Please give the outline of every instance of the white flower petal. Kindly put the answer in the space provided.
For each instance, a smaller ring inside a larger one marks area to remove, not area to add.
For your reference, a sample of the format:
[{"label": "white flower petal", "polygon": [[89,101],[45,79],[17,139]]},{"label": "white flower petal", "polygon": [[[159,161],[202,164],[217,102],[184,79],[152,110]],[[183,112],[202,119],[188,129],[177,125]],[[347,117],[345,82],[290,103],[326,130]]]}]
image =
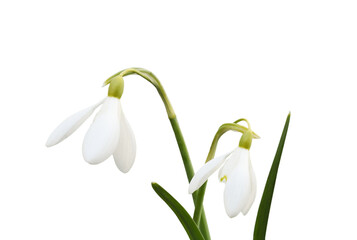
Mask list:
[{"label": "white flower petal", "polygon": [[120,129],[120,135],[117,147],[113,155],[116,165],[122,173],[127,173],[131,168],[134,162],[136,154],[136,143],[134,133],[121,108]]},{"label": "white flower petal", "polygon": [[242,210],[242,212],[245,216],[247,214],[251,207],[255,199],[256,195],[256,177],[253,169],[252,166],[250,158],[249,159],[249,168],[251,184],[251,190],[249,198],[246,205]]},{"label": "white flower petal", "polygon": [[228,153],[221,156],[215,158],[206,163],[203,167],[201,167],[191,180],[190,182],[189,189],[189,193],[191,194],[201,187],[203,184],[213,172],[217,170],[224,162],[226,158],[230,153]]},{"label": "white flower petal", "polygon": [[87,108],[80,111],[72,115],[63,121],[51,134],[48,139],[45,146],[49,147],[53,146],[59,143],[68,137],[83,124],[84,121],[88,119],[88,118],[94,111],[97,107],[103,103],[102,99],[100,102]]},{"label": "white flower petal", "polygon": [[120,129],[120,124],[118,114],[119,107],[120,103],[119,99],[112,97],[107,97],[104,102],[102,107],[96,116],[93,122],[85,136],[82,148],[83,156],[86,161],[91,164],[97,164],[102,162],[111,156],[114,152],[116,148],[119,139]]},{"label": "white flower petal", "polygon": [[224,197],[225,209],[228,216],[232,218],[238,215],[246,205],[250,195],[251,191],[251,182],[249,168],[249,159],[248,150],[244,149],[241,149],[241,154],[239,159],[236,165],[229,175],[227,175],[227,180],[224,193]]},{"label": "white flower petal", "polygon": [[238,147],[234,149],[228,157],[227,155],[226,161],[222,168],[220,170],[218,175],[220,182],[226,175],[227,177],[230,173],[235,167],[240,157],[241,153],[241,148]]}]

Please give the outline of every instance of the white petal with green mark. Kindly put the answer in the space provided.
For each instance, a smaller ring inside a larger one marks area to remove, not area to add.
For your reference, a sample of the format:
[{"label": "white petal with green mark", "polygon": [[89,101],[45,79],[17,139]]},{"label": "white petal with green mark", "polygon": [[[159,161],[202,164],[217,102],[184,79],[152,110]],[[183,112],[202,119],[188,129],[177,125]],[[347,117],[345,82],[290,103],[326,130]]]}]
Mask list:
[{"label": "white petal with green mark", "polygon": [[218,176],[220,181],[226,180],[226,176],[230,174],[230,173],[235,167],[236,166],[241,154],[241,149],[243,148],[237,147],[227,156],[225,164],[222,167],[219,172]]},{"label": "white petal with green mark", "polygon": [[241,154],[233,170],[226,176],[227,178],[226,184],[224,192],[224,202],[227,215],[232,218],[238,215],[243,209],[247,204],[251,191],[251,182],[249,164],[249,155],[248,150],[242,149]]}]

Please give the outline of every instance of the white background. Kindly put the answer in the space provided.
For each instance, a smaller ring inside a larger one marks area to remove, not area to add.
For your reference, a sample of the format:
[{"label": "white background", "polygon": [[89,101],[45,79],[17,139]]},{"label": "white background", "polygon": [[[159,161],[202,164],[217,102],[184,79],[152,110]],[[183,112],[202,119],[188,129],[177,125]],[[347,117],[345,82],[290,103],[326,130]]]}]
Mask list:
[{"label": "white background", "polygon": [[[356,227],[357,201],[356,105],[357,49],[357,6],[355,1],[319,1],[315,0],[289,1],[26,1],[2,1],[0,5],[0,96],[1,100],[0,151],[0,239],[187,239],[186,233],[172,212],[151,189],[150,182],[155,181],[161,184],[192,213],[193,206],[178,148],[161,100],[153,87],[140,77],[132,76],[125,78],[125,89],[122,102],[125,113],[133,128],[137,139],[137,159],[129,174],[119,172],[111,158],[99,165],[89,165],[82,159],[81,146],[83,137],[90,124],[91,119],[69,138],[53,148],[46,148],[45,143],[52,130],[67,116],[98,101],[106,95],[107,87],[101,88],[102,82],[114,73],[129,67],[144,67],[155,73],[163,83],[176,112],[196,170],[203,164],[214,134],[220,125],[244,117],[250,120],[253,128],[262,138],[253,142],[251,155],[258,182],[257,198],[248,215],[231,219],[225,215],[223,203],[224,184],[219,183],[216,173],[209,181],[205,201],[205,208],[213,239],[251,239],[258,205],[287,114],[291,111],[291,122],[278,176],[266,239],[357,239]],[[240,134],[228,133],[221,140],[217,155],[237,146]]]}]

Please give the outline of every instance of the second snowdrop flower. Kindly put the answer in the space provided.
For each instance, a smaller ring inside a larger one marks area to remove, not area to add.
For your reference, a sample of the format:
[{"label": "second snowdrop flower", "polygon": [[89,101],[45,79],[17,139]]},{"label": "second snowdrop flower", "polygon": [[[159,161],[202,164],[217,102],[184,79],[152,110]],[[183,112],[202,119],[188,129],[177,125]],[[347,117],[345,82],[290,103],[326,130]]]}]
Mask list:
[{"label": "second snowdrop flower", "polygon": [[108,97],[96,104],[78,112],[69,117],[65,120],[52,132],[47,141],[46,146],[50,147],[57,144],[65,139],[81,126],[81,124],[91,116],[95,109],[101,106],[84,138],[82,149],[83,156],[86,161],[91,164],[98,164],[113,156],[115,162],[120,171],[125,173],[129,171],[134,163],[136,152],[136,146],[135,137],[131,128],[123,112],[120,101],[123,91],[124,84],[122,76],[117,77],[112,79],[108,91]]},{"label": "second snowdrop flower", "polygon": [[221,167],[219,174],[219,180],[226,184],[224,192],[224,203],[226,212],[229,217],[235,217],[241,212],[245,215],[247,214],[254,201],[256,193],[256,178],[251,163],[249,151],[253,137],[253,133],[249,128],[242,136],[238,147],[231,152],[228,153],[210,160],[198,171],[192,179],[189,186],[189,193],[193,193],[201,187],[213,173]]}]

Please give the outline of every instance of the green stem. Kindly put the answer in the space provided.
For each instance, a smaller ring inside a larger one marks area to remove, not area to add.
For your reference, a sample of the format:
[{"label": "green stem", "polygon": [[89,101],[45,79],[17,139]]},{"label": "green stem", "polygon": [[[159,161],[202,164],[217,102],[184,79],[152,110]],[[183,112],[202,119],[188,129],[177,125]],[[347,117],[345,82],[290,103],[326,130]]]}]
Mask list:
[{"label": "green stem", "polygon": [[[195,203],[195,207],[193,219],[196,224],[199,225],[201,221],[200,222],[203,210],[203,202],[206,188],[207,184],[207,180],[197,191],[192,194],[197,195]],[[208,155],[206,159],[206,163],[212,159],[215,155],[216,150],[219,138],[227,131],[231,129],[230,127],[227,127],[227,124],[222,124],[216,133],[212,142]],[[235,126],[236,124],[232,125]]]},{"label": "green stem", "polygon": [[[170,121],[180,150],[184,165],[188,181],[190,182],[192,178],[194,175],[194,171],[189,155],[179,124],[176,117],[174,118],[170,118]],[[206,240],[211,240],[210,236],[206,218],[204,210],[202,205],[201,210],[201,214],[200,214],[202,221],[201,220],[199,224],[197,224],[202,233]],[[198,194],[196,190],[196,193],[192,194],[193,200],[195,204],[195,209],[197,208],[196,205],[198,197]]]},{"label": "green stem", "polygon": [[193,218],[194,222],[198,225],[200,225],[201,221],[200,221],[202,217],[203,206],[203,202],[206,188],[207,184],[207,180],[200,188],[197,192],[196,190],[197,195],[195,203],[195,209]]},{"label": "green stem", "polygon": [[195,172],[194,171],[189,155],[185,142],[176,117],[171,119],[170,118],[170,122],[174,132],[181,155],[184,165],[185,168],[188,181],[190,181],[194,175]]}]

